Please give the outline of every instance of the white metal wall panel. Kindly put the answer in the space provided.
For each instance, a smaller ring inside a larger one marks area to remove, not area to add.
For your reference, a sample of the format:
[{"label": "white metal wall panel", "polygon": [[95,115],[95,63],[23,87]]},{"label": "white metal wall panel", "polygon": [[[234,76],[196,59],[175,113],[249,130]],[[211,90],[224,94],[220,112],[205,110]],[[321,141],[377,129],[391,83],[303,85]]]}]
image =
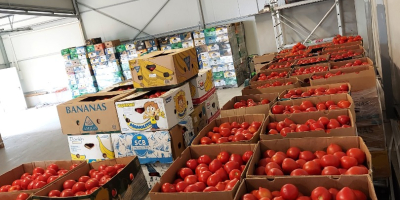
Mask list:
[{"label": "white metal wall panel", "polygon": [[257,1],[253,0],[237,0],[238,4],[238,6],[239,12],[241,16],[252,15],[258,13],[258,10]]},{"label": "white metal wall panel", "polygon": [[73,5],[71,0],[55,0],[57,1],[51,0],[0,0],[0,7],[5,8],[19,8],[28,9],[34,7],[36,11],[37,10],[39,11],[60,10],[73,11],[74,9]]},{"label": "white metal wall panel", "polygon": [[238,4],[236,0],[217,0],[219,1],[211,0],[201,0],[202,4],[203,11],[205,23],[209,23],[217,21],[225,20],[233,18],[240,17],[240,13],[238,8]]},{"label": "white metal wall panel", "polygon": [[273,29],[272,18],[270,13],[266,13],[264,14],[257,15],[255,16],[256,24],[258,41],[259,45],[258,44],[259,49],[258,53],[261,54],[276,52],[277,50],[275,39],[275,37]]}]

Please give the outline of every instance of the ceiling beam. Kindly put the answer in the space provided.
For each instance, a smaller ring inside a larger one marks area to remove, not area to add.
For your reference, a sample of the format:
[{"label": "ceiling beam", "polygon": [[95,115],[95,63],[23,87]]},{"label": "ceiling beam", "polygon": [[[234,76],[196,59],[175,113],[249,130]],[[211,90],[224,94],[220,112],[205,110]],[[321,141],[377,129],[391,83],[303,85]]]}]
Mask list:
[{"label": "ceiling beam", "polygon": [[66,17],[77,18],[77,16],[73,14],[68,15],[66,14],[62,14],[47,12],[36,12],[20,11],[2,10],[0,10],[0,13],[7,14],[16,15],[26,15],[43,16],[60,17]]}]

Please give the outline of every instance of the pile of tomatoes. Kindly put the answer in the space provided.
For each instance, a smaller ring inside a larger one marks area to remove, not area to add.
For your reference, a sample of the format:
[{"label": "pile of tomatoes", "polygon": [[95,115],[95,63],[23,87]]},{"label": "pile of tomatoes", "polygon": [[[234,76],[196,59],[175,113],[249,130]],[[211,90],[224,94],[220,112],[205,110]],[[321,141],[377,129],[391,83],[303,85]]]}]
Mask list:
[{"label": "pile of tomatoes", "polygon": [[282,86],[286,85],[290,85],[294,84],[290,81],[289,81],[285,83],[283,83],[279,81],[275,81],[274,83],[267,83],[263,85],[255,87],[258,89],[266,88],[271,87]]},{"label": "pile of tomatoes", "polygon": [[[0,187],[0,192],[8,192],[22,190],[28,190],[37,189],[41,188],[47,184],[52,182],[63,175],[68,172],[68,170],[62,169],[59,168],[57,164],[51,164],[47,166],[47,169],[42,169],[44,168],[38,167],[34,168],[32,174],[28,173],[24,173],[20,178],[21,179],[14,180],[12,184],[10,185],[5,185]],[[78,166],[78,164],[75,164],[71,165],[70,170]]]},{"label": "pile of tomatoes", "polygon": [[146,99],[149,99],[156,98],[160,96],[161,96],[167,92],[165,91],[154,91],[156,92],[151,92],[151,94],[147,94],[142,98]]},{"label": "pile of tomatoes", "polygon": [[299,65],[311,64],[321,62],[327,61],[328,60],[324,57],[320,57],[316,58],[317,57],[314,57],[306,59],[298,60],[296,64]]},{"label": "pile of tomatoes", "polygon": [[356,60],[353,62],[349,62],[344,65],[338,66],[332,66],[332,70],[333,69],[345,68],[350,67],[364,65],[369,65],[369,63],[367,62],[363,62],[360,60]]},{"label": "pile of tomatoes", "polygon": [[259,105],[264,105],[269,103],[271,102],[267,99],[263,99],[259,102],[256,102],[252,99],[247,99],[247,101],[243,100],[240,101],[235,103],[234,105],[234,109],[249,107],[251,107]]},{"label": "pile of tomatoes", "polygon": [[356,41],[362,41],[362,37],[360,35],[354,36],[344,36],[338,35],[334,37],[333,42],[335,44],[341,44],[348,43]]},{"label": "pile of tomatoes", "polygon": [[212,132],[210,132],[205,136],[201,138],[200,142],[202,145],[215,144],[230,142],[235,142],[239,141],[250,140],[259,129],[261,125],[261,122],[253,121],[255,122],[247,123],[249,122],[244,122],[240,124],[237,122],[233,122],[231,123],[227,122],[223,123],[218,127],[214,127]]},{"label": "pile of tomatoes", "polygon": [[286,152],[270,150],[265,151],[262,156],[263,158],[258,161],[254,174],[257,175],[266,175],[275,176],[288,175],[293,176],[316,175],[351,175],[368,174],[368,169],[364,164],[366,160],[366,155],[360,148],[350,148],[345,153],[339,145],[332,143],[327,147],[326,151],[317,151],[313,152],[305,150],[301,151],[298,147],[290,147]]},{"label": "pile of tomatoes", "polygon": [[367,197],[362,191],[349,188],[350,187],[345,187],[340,190],[333,188],[328,189],[324,187],[318,187],[313,189],[310,196],[304,196],[304,194],[301,194],[296,186],[292,184],[286,184],[281,187],[280,191],[271,191],[265,188],[261,187],[260,186],[258,190],[254,190],[250,193],[243,195],[241,199],[244,200],[367,200]]},{"label": "pile of tomatoes", "polygon": [[126,87],[122,87],[117,90],[118,91],[122,91],[129,90],[133,89],[133,86],[130,86]]},{"label": "pile of tomatoes", "polygon": [[254,153],[251,151],[246,151],[243,155],[235,154],[230,154],[225,151],[221,151],[216,158],[212,160],[209,155],[202,155],[197,159],[191,159],[186,162],[186,167],[180,169],[177,174],[177,179],[172,183],[164,183],[161,188],[162,192],[201,192],[224,191],[230,191],[240,179],[246,164]]},{"label": "pile of tomatoes", "polygon": [[275,69],[286,68],[290,68],[292,64],[291,62],[287,62],[284,64],[272,64],[267,68],[270,69]]},{"label": "pile of tomatoes", "polygon": [[[108,182],[110,179],[121,171],[122,171],[125,166],[124,164],[115,164],[114,166],[100,165],[98,170],[92,169],[89,171],[89,176],[82,176],[77,180],[67,180],[63,183],[62,190],[51,190],[48,194],[49,197],[68,197],[79,196],[90,195],[95,191],[101,186]],[[129,177],[132,181],[133,176]]]},{"label": "pile of tomatoes", "polygon": [[325,79],[335,76],[337,76],[347,74],[341,71],[338,71],[334,73],[329,72],[324,75],[313,75],[311,78],[314,80],[320,79],[324,79],[325,77]]},{"label": "pile of tomatoes", "polygon": [[303,100],[300,105],[296,105],[288,106],[290,105],[285,106],[277,104],[275,105],[271,108],[271,112],[274,114],[288,114],[295,113],[308,112],[319,111],[328,110],[339,109],[343,108],[344,109],[349,108],[351,104],[349,101],[345,100],[341,100],[336,103],[334,101],[330,100],[324,102],[324,101],[318,103],[314,105],[311,101],[307,100]]},{"label": "pile of tomatoes", "polygon": [[281,72],[272,72],[268,75],[267,75],[263,73],[258,74],[257,82],[258,81],[263,81],[267,80],[280,78],[284,78],[288,75],[288,71],[285,71]]},{"label": "pile of tomatoes", "polygon": [[333,129],[343,128],[347,128],[351,127],[350,124],[350,117],[346,115],[339,115],[337,118],[329,119],[326,117],[320,117],[317,121],[313,119],[309,119],[303,124],[296,124],[290,119],[286,118],[282,121],[276,122],[270,122],[268,125],[268,130],[267,134],[274,135],[279,134],[286,138],[288,133],[298,132],[315,131],[324,131],[328,133]]},{"label": "pile of tomatoes", "polygon": [[362,55],[362,53],[360,52],[355,52],[352,50],[338,50],[341,51],[345,51],[341,53],[332,53],[330,57],[330,60],[338,60],[342,59],[349,58]]},{"label": "pile of tomatoes", "polygon": [[302,91],[301,89],[294,89],[288,90],[286,94],[283,95],[284,98],[296,98],[312,96],[316,96],[332,94],[343,93],[347,93],[349,89],[347,84],[343,84],[336,88],[331,88],[327,89],[323,87],[316,88],[312,88],[306,91]]},{"label": "pile of tomatoes", "polygon": [[329,70],[329,66],[323,65],[317,65],[315,66],[310,67],[304,68],[306,67],[300,67],[294,70],[295,71],[291,74],[294,75],[300,75],[313,73],[318,72],[322,72],[327,71]]}]

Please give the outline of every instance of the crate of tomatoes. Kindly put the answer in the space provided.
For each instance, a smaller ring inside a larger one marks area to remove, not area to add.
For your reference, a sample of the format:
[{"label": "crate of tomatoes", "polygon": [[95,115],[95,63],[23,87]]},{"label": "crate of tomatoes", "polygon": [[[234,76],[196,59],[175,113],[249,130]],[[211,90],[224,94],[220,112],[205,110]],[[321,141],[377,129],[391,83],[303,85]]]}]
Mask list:
[{"label": "crate of tomatoes", "polygon": [[353,136],[348,137],[334,137],[312,138],[292,138],[277,140],[264,140],[260,141],[255,149],[254,154],[246,175],[247,178],[286,176],[311,176],[318,175],[338,177],[342,175],[361,175],[368,174],[372,177],[372,158],[367,146],[361,137]]},{"label": "crate of tomatoes", "polygon": [[266,71],[263,71],[257,74],[250,80],[250,84],[259,83],[275,79],[286,78],[291,74],[289,73],[293,70],[290,68],[284,68],[280,69]]},{"label": "crate of tomatoes", "polygon": [[322,55],[310,57],[304,58],[297,60],[297,63],[296,61],[295,65],[300,66],[308,65],[313,64],[315,64],[323,62],[328,62],[329,60],[330,55],[329,54],[327,55]]},{"label": "crate of tomatoes", "polygon": [[367,176],[359,176],[355,177],[349,176],[342,176],[338,179],[330,177],[316,176],[307,176],[305,177],[294,177],[290,178],[282,177],[277,177],[273,179],[263,178],[250,178],[243,181],[239,187],[234,200],[263,200],[267,199],[276,200],[346,200],[377,200],[372,179]]},{"label": "crate of tomatoes", "polygon": [[267,81],[259,82],[253,84],[242,89],[242,95],[258,94],[269,93],[280,93],[285,90],[293,88],[300,87],[301,85],[298,79],[296,78],[279,78],[281,79],[276,79]]},{"label": "crate of tomatoes", "polygon": [[264,123],[266,127],[266,131],[260,134],[260,140],[271,140],[287,138],[316,137],[341,136],[355,136],[356,134],[355,119],[352,113],[348,110],[330,110],[323,112],[306,112],[283,115],[285,114],[275,115],[269,115]]},{"label": "crate of tomatoes", "polygon": [[354,59],[345,61],[337,62],[330,62],[331,69],[349,68],[357,66],[373,66],[373,62],[370,58],[364,57],[365,58]]},{"label": "crate of tomatoes", "polygon": [[151,190],[149,194],[152,200],[168,200],[217,199],[233,199],[239,186],[241,180],[245,179],[245,174],[252,156],[255,144],[221,144],[210,146],[189,146],[173,163],[163,175],[160,180]]},{"label": "crate of tomatoes", "polygon": [[220,113],[221,117],[225,117],[238,115],[251,114],[263,114],[268,113],[271,105],[276,102],[278,95],[279,97],[279,93],[266,93],[264,94],[256,94],[250,95],[236,96],[234,97],[221,107],[221,109]]},{"label": "crate of tomatoes", "polygon": [[318,85],[306,87],[300,87],[286,90],[281,93],[278,99],[278,100],[283,101],[292,99],[307,98],[313,96],[331,95],[341,93],[349,93],[349,95],[351,90],[352,90],[352,86],[349,84],[345,82],[338,83]]},{"label": "crate of tomatoes", "polygon": [[5,200],[23,200],[27,199],[31,194],[61,178],[65,176],[86,164],[86,161],[38,161],[36,162],[26,163],[19,166],[5,173],[0,176],[0,199]]}]

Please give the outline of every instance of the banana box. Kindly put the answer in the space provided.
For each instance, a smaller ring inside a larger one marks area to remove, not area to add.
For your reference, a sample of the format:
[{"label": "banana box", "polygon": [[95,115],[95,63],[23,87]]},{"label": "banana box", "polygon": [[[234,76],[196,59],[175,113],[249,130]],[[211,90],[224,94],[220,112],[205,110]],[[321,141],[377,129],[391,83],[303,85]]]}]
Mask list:
[{"label": "banana box", "polygon": [[87,160],[88,163],[107,159],[114,159],[115,157],[111,138],[111,134],[91,134],[87,135],[68,135],[68,142],[72,160]]},{"label": "banana box", "polygon": [[193,105],[191,99],[191,95],[188,82],[180,87],[172,89],[157,97],[153,98],[146,98],[153,92],[137,92],[123,98],[115,103],[122,133],[127,133],[135,131],[146,131],[167,130],[171,128],[187,116],[193,111]]},{"label": "banana box", "polygon": [[141,167],[143,171],[147,183],[149,188],[151,189],[156,183],[160,181],[161,176],[165,173],[170,166],[172,164],[159,163],[158,161],[157,163],[147,164],[142,164]]},{"label": "banana box", "polygon": [[180,156],[183,151],[187,146],[185,141],[191,141],[194,139],[193,128],[191,125],[191,117],[190,115],[169,130],[161,130],[152,132],[148,131],[137,131],[129,133],[119,133],[111,134],[113,146],[116,158],[118,158],[137,155],[141,164],[156,163],[156,162],[165,163],[172,163],[174,159]]},{"label": "banana box", "polygon": [[190,80],[189,84],[191,93],[192,101],[194,105],[197,105],[203,102],[211,96],[215,91],[215,89],[213,81],[213,74],[211,69],[203,69],[199,70],[198,76]]},{"label": "banana box", "polygon": [[132,78],[135,88],[147,88],[164,86],[175,85],[182,83],[195,76],[198,72],[199,68],[195,48],[189,48],[187,49],[178,49],[152,52],[137,58],[129,61],[132,74]]},{"label": "banana box", "polygon": [[63,134],[79,135],[87,133],[108,132],[113,132],[120,131],[119,123],[115,106],[115,102],[129,95],[133,92],[115,91],[115,92],[88,94],[66,102],[57,106],[58,113]]},{"label": "banana box", "polygon": [[213,120],[219,117],[220,113],[220,108],[217,93],[215,90],[214,93],[205,101],[206,113],[207,119],[207,123],[209,123]]},{"label": "banana box", "polygon": [[194,135],[197,136],[200,131],[207,125],[207,118],[206,113],[205,102],[201,103],[201,104],[194,106],[194,110],[190,115],[192,119],[194,131]]}]

